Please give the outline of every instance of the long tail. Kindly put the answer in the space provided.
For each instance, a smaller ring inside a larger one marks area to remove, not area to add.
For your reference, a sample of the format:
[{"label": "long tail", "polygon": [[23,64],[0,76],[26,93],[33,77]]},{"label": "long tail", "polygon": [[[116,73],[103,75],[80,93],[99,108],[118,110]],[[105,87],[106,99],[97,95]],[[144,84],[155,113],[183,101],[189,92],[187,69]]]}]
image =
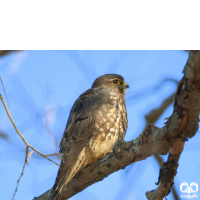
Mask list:
[{"label": "long tail", "polygon": [[[85,148],[83,148],[81,152],[77,158],[77,159],[73,165],[68,168],[65,174],[63,174],[63,175],[59,181],[59,183],[57,183],[57,181],[59,174],[59,169],[56,181],[52,190],[51,196],[50,196],[49,200],[58,200],[59,198],[59,196],[64,186],[68,184],[78,171],[84,167],[87,163],[87,159],[85,153]],[[62,167],[61,165],[60,169]]]},{"label": "long tail", "polygon": [[61,184],[62,185],[57,188],[56,189],[52,188],[51,197],[50,195],[49,200],[58,200],[58,198],[60,194],[60,193],[62,190],[65,184],[61,183]]}]

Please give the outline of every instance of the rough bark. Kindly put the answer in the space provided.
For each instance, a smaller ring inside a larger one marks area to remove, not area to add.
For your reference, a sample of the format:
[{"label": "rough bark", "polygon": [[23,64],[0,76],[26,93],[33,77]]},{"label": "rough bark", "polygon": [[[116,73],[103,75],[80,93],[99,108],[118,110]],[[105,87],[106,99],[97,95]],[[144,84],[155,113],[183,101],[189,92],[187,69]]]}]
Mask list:
[{"label": "rough bark", "polygon": [[[138,161],[143,160],[155,154],[160,154],[165,155],[169,152],[168,160],[162,167],[160,170],[159,179],[157,184],[158,186],[155,190],[147,192],[146,197],[150,200],[160,200],[169,194],[171,185],[177,172],[179,158],[183,149],[185,141],[192,137],[196,134],[198,127],[200,108],[200,51],[191,51],[186,65],[184,71],[184,75],[178,86],[174,104],[174,110],[172,114],[168,119],[164,127],[158,128],[151,124],[147,126],[144,132],[139,135],[136,139],[129,142],[120,141],[115,146],[112,153],[107,154],[105,157],[86,167],[75,176],[63,190],[60,196],[60,199],[67,199],[81,191],[94,183],[102,180],[110,174],[121,169],[123,169],[127,166]],[[40,196],[33,200],[47,200],[50,195],[51,189]]]}]

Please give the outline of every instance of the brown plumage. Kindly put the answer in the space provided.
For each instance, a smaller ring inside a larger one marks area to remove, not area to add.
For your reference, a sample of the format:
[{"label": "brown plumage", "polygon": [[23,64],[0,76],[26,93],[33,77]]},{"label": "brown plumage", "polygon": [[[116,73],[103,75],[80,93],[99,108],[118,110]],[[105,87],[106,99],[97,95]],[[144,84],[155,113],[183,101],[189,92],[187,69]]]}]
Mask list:
[{"label": "brown plumage", "polygon": [[118,140],[123,140],[127,129],[127,123],[128,125],[125,103],[125,97],[126,89],[130,86],[124,82],[124,78],[122,76],[115,74],[107,74],[97,78],[93,83],[92,88],[81,94],[74,104],[70,112],[70,114],[60,145],[60,152],[62,155],[62,160],[60,166],[50,199],[51,200],[58,200],[63,187],[68,184],[68,183],[80,169],[84,168],[85,166],[94,162],[108,153],[111,152],[113,147]]}]

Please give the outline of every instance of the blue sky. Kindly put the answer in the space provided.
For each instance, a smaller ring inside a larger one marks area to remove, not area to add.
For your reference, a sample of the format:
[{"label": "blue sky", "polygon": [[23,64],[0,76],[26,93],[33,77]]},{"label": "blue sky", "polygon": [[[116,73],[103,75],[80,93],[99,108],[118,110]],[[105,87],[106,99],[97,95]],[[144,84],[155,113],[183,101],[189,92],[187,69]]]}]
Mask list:
[{"label": "blue sky", "polygon": [[[144,116],[154,109],[160,106],[163,100],[176,91],[177,85],[171,81],[161,82],[168,77],[179,81],[183,76],[182,72],[188,57],[188,53],[184,51],[23,51],[0,58],[0,75],[3,81],[6,92],[9,102],[9,110],[14,121],[19,130],[29,143],[44,154],[48,154],[58,152],[57,146],[61,139],[67,120],[71,106],[81,93],[90,88],[93,82],[97,77],[106,73],[116,73],[122,75],[130,86],[126,96],[127,100],[127,108],[129,124],[127,133],[125,139],[127,141],[134,139],[142,132],[146,124]],[[107,199],[111,200],[124,199],[130,200],[139,199],[145,199],[145,192],[156,188],[155,183],[158,179],[159,167],[155,159],[152,157],[129,166],[124,170],[113,173],[102,181],[95,184],[71,198],[73,200],[85,199],[98,200]],[[7,140],[0,138],[0,177],[1,198],[5,200],[12,198],[19,177],[22,169],[25,155],[25,145],[15,131],[10,121],[7,116],[2,104],[0,106],[0,132],[4,133],[8,136]],[[58,167],[34,152],[29,162],[21,179],[15,198],[15,200],[33,199],[34,196],[38,196],[52,187],[56,177]],[[198,132],[195,137],[186,142],[185,147],[180,159],[178,173],[175,179],[175,186],[180,197],[180,192],[179,187],[182,182],[195,182],[200,185],[200,175],[199,171],[200,163],[197,157],[199,153],[199,143],[200,137]],[[156,126],[161,127],[164,125],[165,118],[171,115],[174,106],[170,105],[156,122]],[[3,96],[6,103],[7,102],[1,85],[0,92]],[[51,158],[59,164],[59,160],[55,157]],[[171,194],[167,199],[173,199]],[[162,158],[166,159],[166,155]]]}]

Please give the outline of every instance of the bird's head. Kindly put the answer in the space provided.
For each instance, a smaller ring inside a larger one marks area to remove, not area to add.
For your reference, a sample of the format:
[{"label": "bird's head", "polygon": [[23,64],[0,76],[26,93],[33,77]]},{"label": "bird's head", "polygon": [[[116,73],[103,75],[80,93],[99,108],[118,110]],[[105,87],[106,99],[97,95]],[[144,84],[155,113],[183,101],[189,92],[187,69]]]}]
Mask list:
[{"label": "bird's head", "polygon": [[112,90],[121,94],[125,94],[127,89],[128,87],[129,89],[129,85],[125,82],[123,77],[117,74],[105,74],[105,75],[98,77],[94,82],[92,86],[92,88],[102,88],[100,87],[108,88]]}]

